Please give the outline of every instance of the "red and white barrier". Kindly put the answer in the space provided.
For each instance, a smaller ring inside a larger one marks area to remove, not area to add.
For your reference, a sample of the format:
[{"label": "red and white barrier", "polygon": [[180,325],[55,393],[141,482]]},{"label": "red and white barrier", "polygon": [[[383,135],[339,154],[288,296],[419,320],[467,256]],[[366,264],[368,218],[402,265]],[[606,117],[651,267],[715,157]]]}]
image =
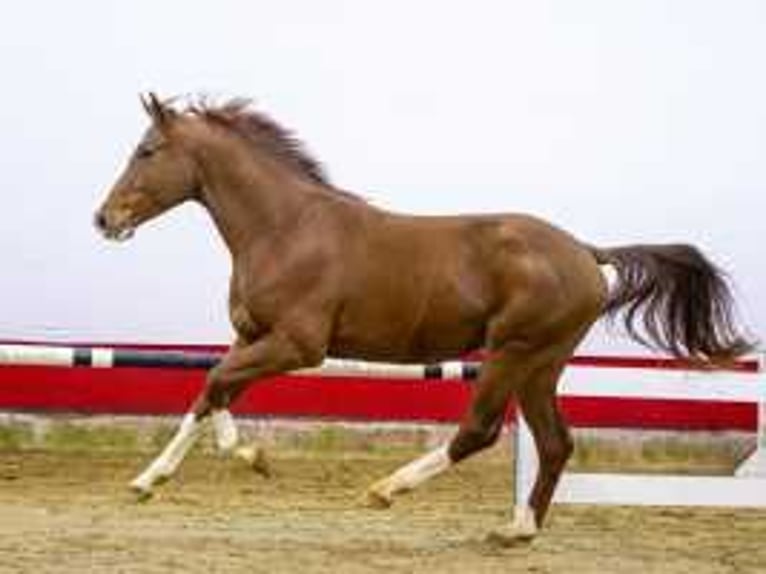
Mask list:
[{"label": "red and white barrier", "polygon": [[[766,506],[766,440],[763,433],[766,418],[757,423],[766,406],[766,378],[757,361],[743,362],[732,370],[715,372],[692,370],[673,360],[580,357],[573,359],[562,380],[561,393],[568,417],[575,426],[601,426],[721,430],[760,430],[759,448],[734,477],[715,477],[565,473],[555,499],[559,502],[599,504],[654,504],[720,506]],[[204,382],[204,371],[220,359],[223,348],[161,348],[55,347],[35,345],[0,345],[0,410],[59,410],[120,413],[182,413]],[[453,422],[459,419],[470,396],[468,381],[476,376],[478,363],[460,362],[426,366],[370,364],[347,361],[330,361],[319,369],[278,377],[258,385],[240,402],[239,414]],[[515,477],[517,501],[525,498],[535,474],[536,456],[526,425],[517,424]]]},{"label": "red and white barrier", "polygon": [[[34,344],[0,345],[0,410],[121,414],[183,414],[204,383],[205,370],[218,360],[225,349],[221,346],[85,346],[68,347]],[[235,414],[248,416],[325,418],[355,420],[427,422],[455,422],[460,419],[470,397],[470,386],[465,379],[474,375],[475,363],[450,363],[427,373],[424,366],[378,366],[319,372],[274,377],[250,388],[236,403]],[[621,357],[574,357],[564,378],[581,380],[583,385],[605,386],[613,389],[602,396],[563,396],[562,402],[566,418],[577,427],[752,431],[757,425],[757,407],[753,402],[700,400],[692,394],[683,399],[655,398],[647,390],[666,383],[667,375],[685,371],[680,362],[666,359]],[[738,365],[741,372],[757,372],[758,364],[754,360]]]},{"label": "red and white barrier", "polygon": [[[752,456],[730,476],[692,476],[598,473],[565,473],[557,490],[554,501],[563,503],[649,505],[766,507],[766,440],[764,432],[766,418],[762,418],[758,425],[758,440],[756,449]],[[639,369],[620,373],[611,373],[607,370],[589,374],[587,381],[577,376],[573,369],[568,369],[564,376],[561,392],[566,396],[615,397],[637,397],[662,399],[707,401],[722,405],[732,402],[750,403],[762,414],[766,403],[766,377],[762,370],[736,371],[704,371],[668,370],[660,374],[645,372]],[[516,500],[526,500],[536,474],[537,458],[532,439],[526,424],[520,419],[515,436],[516,461],[515,466]]]}]

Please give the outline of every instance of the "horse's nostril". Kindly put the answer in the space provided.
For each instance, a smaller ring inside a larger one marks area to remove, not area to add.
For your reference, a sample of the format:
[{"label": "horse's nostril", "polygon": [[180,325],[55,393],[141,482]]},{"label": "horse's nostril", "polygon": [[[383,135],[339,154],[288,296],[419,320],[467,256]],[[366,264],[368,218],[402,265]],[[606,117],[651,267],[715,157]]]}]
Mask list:
[{"label": "horse's nostril", "polygon": [[103,231],[107,225],[106,217],[103,212],[100,211],[95,214],[94,219],[94,224],[98,229]]}]

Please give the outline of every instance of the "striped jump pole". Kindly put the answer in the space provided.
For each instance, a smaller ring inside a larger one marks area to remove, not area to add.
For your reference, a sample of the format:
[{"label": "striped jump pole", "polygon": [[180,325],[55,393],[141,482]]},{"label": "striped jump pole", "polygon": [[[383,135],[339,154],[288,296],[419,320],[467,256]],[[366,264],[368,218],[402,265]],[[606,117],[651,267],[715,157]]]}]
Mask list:
[{"label": "striped jump pole", "polygon": [[[77,367],[96,368],[146,368],[207,370],[215,366],[222,358],[224,352],[172,351],[105,347],[61,346],[49,346],[29,344],[0,344],[0,365]],[[411,364],[375,363],[351,360],[329,359],[318,367],[296,371],[296,374],[314,376],[338,376],[397,379],[414,379],[473,380],[477,378],[481,363],[473,361],[453,361],[423,365]]]}]

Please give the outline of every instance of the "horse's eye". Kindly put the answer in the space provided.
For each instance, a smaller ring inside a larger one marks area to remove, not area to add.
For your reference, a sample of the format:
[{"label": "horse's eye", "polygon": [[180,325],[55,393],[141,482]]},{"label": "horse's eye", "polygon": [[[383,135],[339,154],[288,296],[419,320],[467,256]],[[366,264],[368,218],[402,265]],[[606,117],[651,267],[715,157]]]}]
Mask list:
[{"label": "horse's eye", "polygon": [[135,153],[135,156],[140,159],[145,159],[150,157],[156,153],[157,149],[156,147],[142,146],[138,147]]}]

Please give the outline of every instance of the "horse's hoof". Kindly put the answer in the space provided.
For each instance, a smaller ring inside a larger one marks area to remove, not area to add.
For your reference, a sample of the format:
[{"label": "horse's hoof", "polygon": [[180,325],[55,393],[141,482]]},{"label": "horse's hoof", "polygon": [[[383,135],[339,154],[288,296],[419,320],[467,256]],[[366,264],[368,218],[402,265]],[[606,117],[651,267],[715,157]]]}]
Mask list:
[{"label": "horse's hoof", "polygon": [[365,494],[362,499],[362,504],[368,508],[384,510],[390,508],[394,502],[391,496],[387,496],[373,486]]},{"label": "horse's hoof", "polygon": [[505,528],[494,530],[488,533],[486,537],[486,542],[492,545],[507,548],[526,546],[530,545],[535,538],[535,534],[525,532],[514,527],[510,526]]},{"label": "horse's hoof", "polygon": [[519,505],[514,510],[514,516],[512,521],[506,525],[489,533],[486,538],[487,542],[496,545],[506,547],[512,547],[530,544],[533,540],[538,532],[538,528],[533,509],[527,506]]},{"label": "horse's hoof", "polygon": [[236,456],[245,461],[254,472],[266,478],[271,478],[272,474],[271,467],[266,456],[264,449],[256,446],[239,447],[235,452]]},{"label": "horse's hoof", "polygon": [[133,495],[136,502],[140,503],[144,503],[150,500],[153,496],[153,492],[150,487],[145,486],[132,483],[130,485],[130,490]]},{"label": "horse's hoof", "polygon": [[158,475],[154,482],[155,485],[160,485],[164,484],[169,481],[171,477],[167,475]]},{"label": "horse's hoof", "polygon": [[514,518],[511,522],[497,530],[490,532],[487,536],[487,542],[496,545],[506,547],[512,547],[530,544],[536,536],[538,529],[532,509],[525,506],[517,506],[514,514]]}]

